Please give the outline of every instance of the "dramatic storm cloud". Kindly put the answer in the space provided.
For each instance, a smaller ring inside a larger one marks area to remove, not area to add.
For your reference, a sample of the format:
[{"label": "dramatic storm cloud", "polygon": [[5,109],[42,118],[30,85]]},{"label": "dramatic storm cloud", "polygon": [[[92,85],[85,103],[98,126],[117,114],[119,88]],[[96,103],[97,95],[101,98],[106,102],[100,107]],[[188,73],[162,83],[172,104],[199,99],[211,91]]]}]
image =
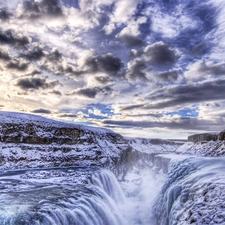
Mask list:
[{"label": "dramatic storm cloud", "polygon": [[201,131],[218,131],[223,129],[225,110],[225,61],[224,57],[225,45],[225,25],[224,20],[225,2],[221,0],[209,0],[198,2],[191,0],[158,1],[130,0],[99,0],[95,1],[81,0],[18,0],[12,1],[0,0],[0,77],[1,85],[0,92],[1,110],[27,112],[44,115],[52,118],[93,125],[107,127],[126,135],[137,136],[171,138],[184,138],[193,133]]}]

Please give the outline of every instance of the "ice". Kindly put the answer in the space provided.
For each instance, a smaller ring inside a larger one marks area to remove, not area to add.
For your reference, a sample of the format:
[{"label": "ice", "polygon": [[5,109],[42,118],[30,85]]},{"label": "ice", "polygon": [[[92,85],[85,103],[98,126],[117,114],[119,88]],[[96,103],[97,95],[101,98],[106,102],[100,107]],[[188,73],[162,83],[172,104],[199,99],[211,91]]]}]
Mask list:
[{"label": "ice", "polygon": [[158,198],[156,205],[154,206],[155,216],[158,220],[158,224],[162,224],[166,225],[170,224],[177,225],[194,224],[199,225],[216,224],[218,223],[225,224],[224,210],[225,190],[225,176],[224,172],[225,168],[225,158],[207,158],[193,157],[191,158],[187,158],[183,160],[179,160],[173,164],[166,180],[162,188],[161,193]]}]

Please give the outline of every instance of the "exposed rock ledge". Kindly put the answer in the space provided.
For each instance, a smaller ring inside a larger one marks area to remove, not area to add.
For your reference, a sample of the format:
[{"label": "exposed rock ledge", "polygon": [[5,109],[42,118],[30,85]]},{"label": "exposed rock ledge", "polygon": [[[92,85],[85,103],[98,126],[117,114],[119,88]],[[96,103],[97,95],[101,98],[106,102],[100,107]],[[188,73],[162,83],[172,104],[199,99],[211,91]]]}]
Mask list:
[{"label": "exposed rock ledge", "polygon": [[120,160],[121,154],[129,147],[126,140],[121,135],[109,130],[65,123],[44,118],[43,117],[26,114],[0,112],[0,167],[4,169],[34,167],[32,168],[41,167],[76,166],[99,165],[108,165],[116,163]]},{"label": "exposed rock ledge", "polygon": [[110,130],[60,122],[33,115],[18,113],[0,112],[0,169],[17,169],[26,168],[49,167],[76,166],[86,166],[91,165],[108,166],[114,166],[122,163],[128,159],[127,155],[135,151],[151,153],[152,152],[170,152],[176,150],[179,145],[173,142],[156,139],[127,139],[117,133]]}]

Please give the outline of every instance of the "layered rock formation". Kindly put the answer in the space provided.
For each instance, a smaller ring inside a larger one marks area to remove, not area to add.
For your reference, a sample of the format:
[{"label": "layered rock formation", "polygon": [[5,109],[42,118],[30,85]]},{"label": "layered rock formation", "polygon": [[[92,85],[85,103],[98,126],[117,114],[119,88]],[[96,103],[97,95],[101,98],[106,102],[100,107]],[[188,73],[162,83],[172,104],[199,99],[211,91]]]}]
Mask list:
[{"label": "layered rock formation", "polygon": [[217,140],[220,141],[224,141],[225,139],[225,131],[222,131],[218,133],[207,133],[195,134],[188,137],[188,141],[191,142],[197,143],[198,142],[202,142],[217,141]]},{"label": "layered rock formation", "polygon": [[13,113],[0,112],[0,167],[7,169],[14,168],[44,167],[73,166],[101,165],[108,166],[117,163],[120,159],[122,153],[127,150],[128,147],[127,142],[121,135],[106,129],[99,129],[78,125],[65,123],[48,119],[41,117],[32,115]]},{"label": "layered rock formation", "polygon": [[83,166],[96,165],[98,166],[113,167],[124,164],[130,164],[130,159],[138,160],[138,158],[146,158],[146,154],[153,153],[173,152],[179,147],[180,143],[158,139],[140,139],[125,138],[119,134],[107,129],[97,128],[62,122],[44,118],[39,116],[17,113],[0,112],[0,168],[5,169],[13,169],[45,167]]}]

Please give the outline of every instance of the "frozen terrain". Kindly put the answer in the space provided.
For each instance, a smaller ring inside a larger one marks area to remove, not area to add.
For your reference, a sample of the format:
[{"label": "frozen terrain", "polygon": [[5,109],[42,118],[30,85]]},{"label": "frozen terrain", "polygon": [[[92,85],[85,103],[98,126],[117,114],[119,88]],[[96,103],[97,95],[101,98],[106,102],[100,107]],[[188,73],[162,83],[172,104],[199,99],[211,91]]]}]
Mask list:
[{"label": "frozen terrain", "polygon": [[202,225],[225,224],[224,204],[225,194],[225,161],[224,157],[225,152],[223,132],[214,140],[203,140],[212,136],[204,134],[195,136],[194,142],[187,142],[156,139],[127,138],[107,129],[101,129],[65,123],[27,114],[0,112],[0,224],[5,225],[121,225]]},{"label": "frozen terrain", "polygon": [[166,141],[156,142],[150,143],[154,140],[132,140],[124,138],[121,135],[110,130],[79,125],[66,123],[48,119],[38,116],[27,114],[18,113],[0,112],[0,169],[14,169],[31,168],[73,166],[85,166],[96,165],[112,167],[119,164],[125,153],[130,150],[150,153],[157,152],[164,152],[173,151],[178,147],[177,143]]}]

